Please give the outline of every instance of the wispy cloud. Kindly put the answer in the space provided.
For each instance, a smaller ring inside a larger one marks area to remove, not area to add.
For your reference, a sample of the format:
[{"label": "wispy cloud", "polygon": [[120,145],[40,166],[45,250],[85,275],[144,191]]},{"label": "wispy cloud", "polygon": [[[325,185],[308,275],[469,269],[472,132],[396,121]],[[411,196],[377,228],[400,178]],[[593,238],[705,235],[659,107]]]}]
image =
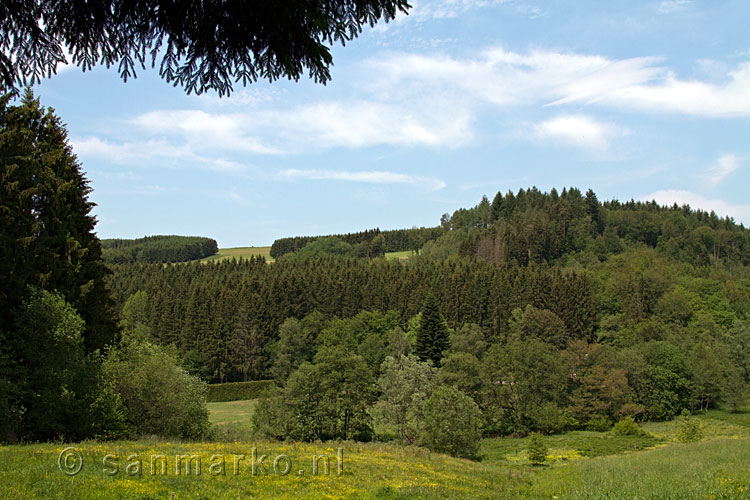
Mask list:
[{"label": "wispy cloud", "polygon": [[713,211],[722,216],[729,216],[746,224],[750,222],[750,205],[742,204],[732,204],[720,199],[709,199],[699,194],[683,190],[660,190],[640,198],[644,201],[649,201],[654,200],[663,205],[672,205],[676,203],[681,206],[688,205],[694,209],[701,209],[705,211]]},{"label": "wispy cloud", "polygon": [[602,123],[589,116],[579,115],[563,115],[545,121],[534,126],[533,131],[536,138],[543,140],[551,140],[590,150],[605,150],[609,148],[611,139],[627,133],[612,123]]},{"label": "wispy cloud", "polygon": [[729,153],[721,156],[706,172],[706,179],[711,185],[715,186],[722,182],[727,177],[737,170],[741,165],[739,158],[734,154]]},{"label": "wispy cloud", "polygon": [[310,169],[311,170],[291,169],[281,171],[278,175],[281,179],[296,180],[302,179],[311,180],[329,180],[353,182],[376,184],[407,184],[426,187],[430,191],[435,191],[443,188],[447,185],[442,181],[435,178],[414,176],[405,174],[383,171],[341,171]]},{"label": "wispy cloud", "polygon": [[693,3],[693,0],[664,0],[659,3],[657,7],[657,11],[662,14],[668,14],[685,10],[687,8]]},{"label": "wispy cloud", "polygon": [[[170,163],[179,158],[199,163],[201,167],[222,170],[241,170],[243,158],[254,155],[293,154],[342,148],[364,148],[382,145],[406,147],[454,148],[467,146],[476,140],[478,122],[487,115],[527,108],[559,109],[559,117],[537,124],[533,131],[538,138],[552,139],[586,149],[605,151],[613,140],[628,131],[593,118],[596,108],[613,108],[628,113],[672,113],[713,117],[750,117],[750,63],[743,63],[725,71],[724,75],[707,75],[705,80],[681,79],[657,57],[615,59],[594,55],[538,50],[516,52],[493,46],[473,56],[463,58],[409,53],[390,53],[344,69],[350,73],[333,97],[292,104],[278,92],[249,92],[219,105],[204,99],[197,102],[205,109],[153,110],[130,119],[128,133],[134,140],[118,143],[95,137],[77,140],[76,151],[123,162],[151,157]],[[580,114],[581,106],[587,106],[586,116]]]},{"label": "wispy cloud", "polygon": [[416,89],[451,91],[480,102],[501,106],[540,104],[550,106],[577,104],[601,106],[631,111],[677,113],[702,116],[750,116],[750,63],[743,63],[721,76],[722,84],[710,83],[706,81],[681,79],[670,69],[661,65],[663,59],[656,57],[642,57],[623,59],[611,59],[601,56],[536,50],[525,53],[508,51],[500,46],[486,50],[476,58],[461,59],[438,55],[425,55],[402,53],[368,61],[366,65],[371,71],[373,88]]},{"label": "wispy cloud", "polygon": [[74,152],[79,156],[87,159],[102,159],[115,164],[137,166],[152,166],[156,164],[162,167],[183,167],[187,164],[216,171],[230,171],[237,172],[247,170],[247,165],[215,156],[204,156],[193,152],[189,143],[176,144],[166,139],[151,139],[140,141],[116,143],[95,137],[86,137],[71,139]]}]

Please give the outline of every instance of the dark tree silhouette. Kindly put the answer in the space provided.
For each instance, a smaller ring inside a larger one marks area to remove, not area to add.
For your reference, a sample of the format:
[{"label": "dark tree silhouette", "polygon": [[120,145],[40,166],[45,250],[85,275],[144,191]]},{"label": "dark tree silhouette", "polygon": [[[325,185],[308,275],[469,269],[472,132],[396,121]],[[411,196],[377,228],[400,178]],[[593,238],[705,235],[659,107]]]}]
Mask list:
[{"label": "dark tree silhouette", "polygon": [[421,320],[417,331],[417,335],[415,353],[424,361],[431,360],[436,367],[439,366],[444,353],[450,346],[449,330],[445,319],[441,313],[437,299],[432,295],[428,295],[423,306],[421,313]]},{"label": "dark tree silhouette", "polygon": [[161,78],[185,88],[188,93],[215,90],[220,96],[231,94],[233,82],[245,85],[261,79],[273,81],[282,77],[298,80],[306,70],[314,81],[325,84],[331,78],[329,68],[332,63],[330,47],[335,41],[344,44],[357,36],[365,25],[394,18],[398,11],[406,12],[410,6],[406,0],[301,0],[238,2],[211,0],[199,2],[176,2],[161,0],[95,0],[87,1],[61,0],[3,0],[0,5],[0,90],[17,90],[19,86],[35,83],[55,73],[57,64],[66,62],[63,49],[68,48],[72,56],[72,63],[86,70],[97,64],[116,65],[123,80],[136,76],[136,67],[158,66]]}]

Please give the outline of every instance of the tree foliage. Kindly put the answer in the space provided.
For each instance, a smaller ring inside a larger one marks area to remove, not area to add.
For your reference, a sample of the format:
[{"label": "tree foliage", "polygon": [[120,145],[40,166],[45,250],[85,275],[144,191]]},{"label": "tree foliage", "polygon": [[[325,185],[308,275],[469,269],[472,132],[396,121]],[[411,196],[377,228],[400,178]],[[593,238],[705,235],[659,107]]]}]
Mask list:
[{"label": "tree foliage", "polygon": [[464,458],[478,458],[479,446],[482,435],[482,414],[476,402],[456,388],[440,385],[424,403],[424,428],[422,434],[422,439],[426,446],[432,450]]},{"label": "tree foliage", "polygon": [[421,312],[421,318],[417,331],[415,352],[422,361],[431,361],[435,367],[439,365],[445,351],[450,347],[450,331],[443,315],[441,314],[439,304],[433,295],[428,295]]},{"label": "tree foliage", "polygon": [[57,291],[85,320],[84,344],[88,352],[101,348],[112,341],[117,332],[109,294],[103,281],[108,272],[101,259],[101,245],[94,232],[95,219],[90,213],[94,204],[88,200],[90,188],[67,140],[67,133],[60,120],[51,110],[43,108],[28,89],[18,106],[10,106],[8,96],[0,98],[0,220],[2,230],[0,242],[0,325],[12,325],[12,313],[29,297],[29,285],[49,291]]},{"label": "tree foliage", "polygon": [[272,81],[282,78],[298,80],[306,71],[318,83],[330,81],[331,45],[338,42],[343,45],[357,36],[365,25],[373,25],[382,19],[387,21],[410,8],[406,0],[340,0],[256,3],[210,1],[200,2],[169,2],[158,0],[143,2],[102,0],[85,2],[62,0],[52,2],[11,0],[0,3],[0,87],[7,91],[18,85],[33,84],[55,73],[57,65],[67,62],[63,50],[70,50],[72,64],[87,70],[98,64],[116,66],[123,80],[136,76],[136,70],[158,65],[160,77],[183,87],[188,93],[215,90],[221,95],[229,95],[235,83],[249,84],[261,78]]},{"label": "tree foliage", "polygon": [[216,254],[218,250],[218,246],[215,240],[203,237],[167,236],[151,236],[132,240],[120,239],[108,239],[102,240],[103,256],[104,260],[109,263],[148,262],[182,262],[204,258]]}]

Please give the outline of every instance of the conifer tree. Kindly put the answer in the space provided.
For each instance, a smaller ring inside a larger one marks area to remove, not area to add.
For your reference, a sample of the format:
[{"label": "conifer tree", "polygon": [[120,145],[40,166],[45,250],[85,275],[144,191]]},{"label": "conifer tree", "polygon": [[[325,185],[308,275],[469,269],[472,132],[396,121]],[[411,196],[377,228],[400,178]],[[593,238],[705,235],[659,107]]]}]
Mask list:
[{"label": "conifer tree", "polygon": [[101,259],[101,245],[94,232],[95,218],[90,213],[94,204],[87,199],[91,189],[67,141],[67,133],[60,119],[49,109],[43,108],[28,88],[19,106],[10,105],[9,96],[0,98],[0,221],[3,229],[0,241],[0,325],[11,325],[13,312],[29,297],[29,284],[48,291],[57,291],[72,305],[85,321],[84,343],[87,351],[100,349],[110,342],[117,331],[109,294],[105,287],[104,278],[108,272]]},{"label": "conifer tree", "polygon": [[450,346],[450,333],[445,319],[442,314],[437,300],[433,294],[427,296],[421,311],[421,320],[417,332],[417,338],[415,352],[419,357],[423,361],[431,360],[436,367],[439,365],[444,353]]}]

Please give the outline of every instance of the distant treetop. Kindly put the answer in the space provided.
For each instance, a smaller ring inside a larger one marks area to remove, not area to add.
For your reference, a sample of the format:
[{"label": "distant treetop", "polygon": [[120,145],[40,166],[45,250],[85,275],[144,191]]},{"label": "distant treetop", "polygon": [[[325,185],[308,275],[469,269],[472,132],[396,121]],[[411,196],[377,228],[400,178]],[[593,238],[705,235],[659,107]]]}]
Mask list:
[{"label": "distant treetop", "polygon": [[205,0],[201,2],[176,2],[161,0],[94,0],[84,1],[62,0],[3,0],[0,5],[0,91],[11,91],[56,73],[57,64],[66,63],[65,48],[72,54],[72,64],[87,70],[97,64],[116,65],[123,80],[136,76],[136,66],[145,69],[148,62],[154,67],[158,64],[160,77],[183,87],[188,93],[215,90],[221,96],[231,94],[234,83],[248,84],[263,78],[272,81],[283,77],[296,80],[306,71],[315,82],[324,84],[331,79],[329,68],[332,63],[330,45],[337,41],[343,45],[357,36],[365,25],[393,19],[399,11],[406,12],[410,6],[406,0],[331,0],[239,1]]}]

